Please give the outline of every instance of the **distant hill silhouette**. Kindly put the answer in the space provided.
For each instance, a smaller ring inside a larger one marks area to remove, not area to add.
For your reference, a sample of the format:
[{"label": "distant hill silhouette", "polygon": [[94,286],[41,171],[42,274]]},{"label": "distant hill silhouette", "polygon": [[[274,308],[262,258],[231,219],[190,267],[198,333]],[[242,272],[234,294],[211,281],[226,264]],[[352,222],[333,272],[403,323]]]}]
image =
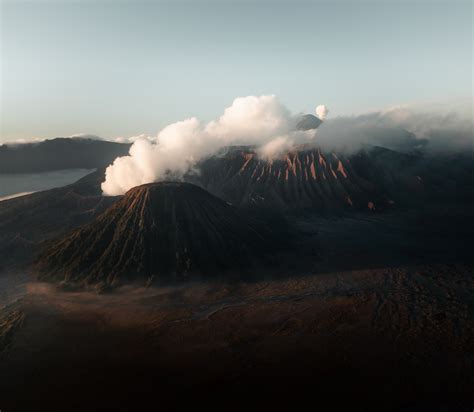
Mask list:
[{"label": "distant hill silhouette", "polygon": [[37,143],[15,144],[5,144],[0,146],[0,173],[26,173],[43,172],[56,170],[81,168],[85,169],[102,168],[113,162],[116,157],[127,155],[130,145],[126,144],[93,139],[91,138],[56,138]]}]

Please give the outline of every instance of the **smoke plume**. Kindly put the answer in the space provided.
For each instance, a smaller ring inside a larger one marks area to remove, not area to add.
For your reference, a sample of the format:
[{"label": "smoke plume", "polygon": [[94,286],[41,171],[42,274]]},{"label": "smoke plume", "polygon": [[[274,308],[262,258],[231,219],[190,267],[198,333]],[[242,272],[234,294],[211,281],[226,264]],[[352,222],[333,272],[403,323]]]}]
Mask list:
[{"label": "smoke plume", "polygon": [[318,105],[315,110],[316,115],[319,119],[324,120],[327,116],[329,112],[328,108],[324,105]]},{"label": "smoke plume", "polygon": [[254,145],[265,158],[271,158],[288,149],[294,144],[307,143],[315,136],[315,130],[296,131],[295,126],[299,116],[293,114],[273,95],[259,96],[237,97],[217,120],[204,124],[194,117],[174,123],[166,127],[154,138],[142,136],[136,139],[129,152],[129,156],[117,158],[106,170],[106,178],[102,185],[104,195],[120,195],[135,186],[165,179],[180,179],[187,172],[193,169],[197,162],[214,154],[224,147],[232,145]]},{"label": "smoke plume", "polygon": [[[430,107],[402,106],[387,110],[349,117],[339,117],[327,120],[318,128],[316,140],[316,129],[296,130],[301,114],[292,114],[274,95],[242,97],[235,99],[218,119],[205,124],[193,117],[167,126],[155,137],[140,135],[128,140],[134,142],[128,156],[118,158],[106,169],[106,178],[102,185],[104,195],[120,195],[136,185],[167,179],[178,180],[194,169],[198,162],[215,154],[225,147],[235,145],[252,145],[261,157],[270,160],[300,144],[316,145],[325,151],[339,151],[351,154],[365,146],[380,146],[399,151],[464,151],[473,149],[473,122],[470,110],[463,112],[464,106],[456,108],[452,106]],[[314,109],[319,119],[325,119],[328,113],[326,106],[320,105]]]}]

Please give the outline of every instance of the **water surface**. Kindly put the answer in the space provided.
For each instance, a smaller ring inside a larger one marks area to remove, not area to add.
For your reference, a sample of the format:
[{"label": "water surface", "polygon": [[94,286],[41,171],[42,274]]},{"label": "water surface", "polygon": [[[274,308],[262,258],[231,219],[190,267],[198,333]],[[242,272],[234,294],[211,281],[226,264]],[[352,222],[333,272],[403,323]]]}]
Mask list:
[{"label": "water surface", "polygon": [[0,174],[0,201],[38,191],[46,190],[67,185],[73,183],[84,176],[92,172],[94,169],[68,169],[66,170],[19,174]]}]

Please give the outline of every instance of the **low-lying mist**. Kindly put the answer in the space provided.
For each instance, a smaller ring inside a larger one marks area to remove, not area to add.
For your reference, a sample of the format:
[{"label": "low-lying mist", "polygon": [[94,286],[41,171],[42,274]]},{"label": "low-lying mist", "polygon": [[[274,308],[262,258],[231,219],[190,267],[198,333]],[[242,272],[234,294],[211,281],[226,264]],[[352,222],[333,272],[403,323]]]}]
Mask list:
[{"label": "low-lying mist", "polygon": [[357,116],[328,119],[318,130],[318,134],[315,143],[324,150],[335,150],[345,152],[349,154],[355,152],[365,145],[373,145],[406,152],[423,148],[425,152],[472,150],[474,141],[473,132],[473,120],[469,110],[462,107],[451,108],[441,107],[401,106],[389,110],[373,112]]}]

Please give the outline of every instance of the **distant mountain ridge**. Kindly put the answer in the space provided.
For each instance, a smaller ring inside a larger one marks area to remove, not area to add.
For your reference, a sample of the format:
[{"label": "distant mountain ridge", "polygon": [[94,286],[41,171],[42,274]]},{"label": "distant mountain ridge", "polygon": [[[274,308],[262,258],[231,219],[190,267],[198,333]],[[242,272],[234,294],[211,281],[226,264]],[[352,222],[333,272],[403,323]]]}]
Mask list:
[{"label": "distant mountain ridge", "polygon": [[72,138],[56,138],[40,142],[20,144],[8,144],[0,145],[0,173],[32,173],[68,169],[85,169],[104,168],[115,160],[116,157],[127,155],[131,145],[83,137],[76,137]]},{"label": "distant mountain ridge", "polygon": [[[132,143],[122,143],[103,140],[94,135],[80,135],[69,137],[57,137],[39,142],[25,143],[6,143],[0,146],[0,173],[8,174],[19,173],[31,173],[70,169],[85,169],[104,168],[110,164],[118,157],[127,156]],[[296,125],[297,130],[307,131],[316,129],[323,121],[311,114],[301,116]]]}]

